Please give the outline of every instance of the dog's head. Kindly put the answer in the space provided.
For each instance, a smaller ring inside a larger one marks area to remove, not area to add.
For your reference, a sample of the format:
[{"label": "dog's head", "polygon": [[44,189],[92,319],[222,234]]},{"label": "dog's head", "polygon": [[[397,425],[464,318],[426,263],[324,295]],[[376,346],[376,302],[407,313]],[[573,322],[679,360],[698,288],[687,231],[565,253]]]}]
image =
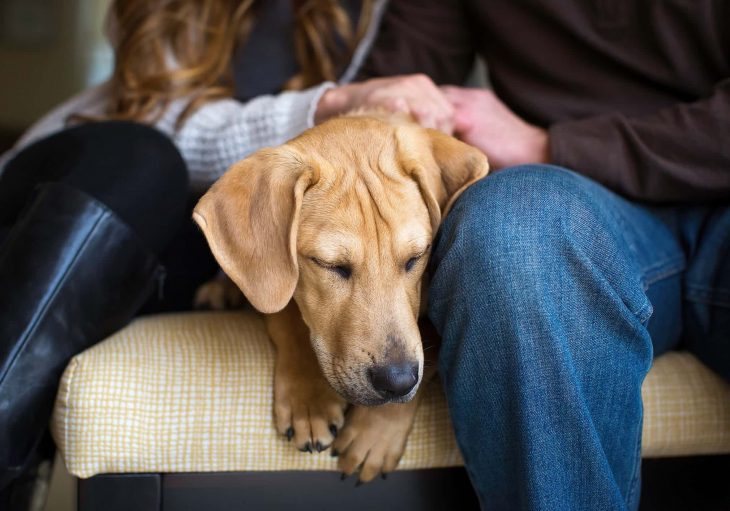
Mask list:
[{"label": "dog's head", "polygon": [[488,173],[487,159],[480,151],[441,133],[404,122],[362,115],[333,118],[278,148],[263,149],[233,166],[202,198],[195,209],[194,218],[203,231],[218,262],[256,308],[265,313],[276,313],[294,298],[310,331],[311,341],[322,370],[332,387],[350,402],[372,405],[390,401],[407,401],[415,394],[423,372],[423,351],[417,323],[421,298],[421,284],[433,236],[444,214],[463,189]]}]

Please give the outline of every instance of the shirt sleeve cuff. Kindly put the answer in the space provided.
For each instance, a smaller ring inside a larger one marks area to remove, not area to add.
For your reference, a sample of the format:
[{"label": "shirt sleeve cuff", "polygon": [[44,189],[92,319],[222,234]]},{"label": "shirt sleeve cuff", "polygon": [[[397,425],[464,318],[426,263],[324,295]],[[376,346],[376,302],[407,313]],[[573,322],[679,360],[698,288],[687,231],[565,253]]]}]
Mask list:
[{"label": "shirt sleeve cuff", "polygon": [[315,125],[315,116],[318,104],[323,94],[337,85],[332,82],[326,82],[316,86],[302,91],[283,93],[288,97],[289,101],[283,101],[278,106],[285,110],[282,114],[290,120],[283,125],[287,128],[287,133],[283,134],[283,138],[287,140],[296,136]]}]

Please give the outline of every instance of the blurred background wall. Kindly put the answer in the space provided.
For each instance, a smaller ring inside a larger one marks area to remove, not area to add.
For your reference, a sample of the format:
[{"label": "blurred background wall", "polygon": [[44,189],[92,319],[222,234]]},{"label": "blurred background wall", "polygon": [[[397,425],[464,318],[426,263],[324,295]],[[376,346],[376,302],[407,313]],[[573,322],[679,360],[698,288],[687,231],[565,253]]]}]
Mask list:
[{"label": "blurred background wall", "polygon": [[29,126],[52,107],[86,87],[100,82],[107,78],[112,69],[112,54],[103,32],[103,22],[110,0],[0,0],[0,150],[5,150]]}]

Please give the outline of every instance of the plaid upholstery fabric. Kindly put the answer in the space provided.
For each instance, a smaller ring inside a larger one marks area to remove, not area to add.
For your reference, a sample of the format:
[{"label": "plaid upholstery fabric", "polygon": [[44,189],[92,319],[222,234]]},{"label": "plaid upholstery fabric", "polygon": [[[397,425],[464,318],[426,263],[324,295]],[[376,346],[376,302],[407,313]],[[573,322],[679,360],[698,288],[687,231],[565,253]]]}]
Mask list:
[{"label": "plaid upholstery fabric", "polygon": [[671,352],[657,358],[642,387],[645,414],[643,428],[642,449],[644,457],[654,457],[730,453],[730,385],[704,366],[691,354],[684,352]]},{"label": "plaid upholstery fabric", "polygon": [[[71,474],[84,478],[101,473],[138,472],[186,472],[283,470],[336,470],[336,462],[328,453],[312,454],[301,453],[274,432],[272,413],[273,350],[260,317],[252,313],[229,312],[223,313],[191,313],[143,318],[71,360],[61,380],[51,429]],[[672,353],[658,359],[644,386],[645,412],[643,447],[645,456],[719,452],[730,452],[730,387],[685,353]],[[399,469],[454,466],[462,464],[450,424],[445,401],[437,380],[429,384]]]}]

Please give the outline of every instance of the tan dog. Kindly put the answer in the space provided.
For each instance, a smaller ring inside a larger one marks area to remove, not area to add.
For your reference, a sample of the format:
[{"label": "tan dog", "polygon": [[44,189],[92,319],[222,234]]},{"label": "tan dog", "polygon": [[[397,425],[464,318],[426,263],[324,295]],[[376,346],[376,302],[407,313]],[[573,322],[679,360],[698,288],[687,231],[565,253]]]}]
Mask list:
[{"label": "tan dog", "polygon": [[[261,150],[233,166],[198,203],[193,217],[203,231],[219,264],[256,308],[266,314],[267,328],[277,351],[274,388],[274,412],[277,431],[293,439],[300,450],[323,450],[332,444],[333,454],[339,453],[339,467],[347,476],[360,468],[361,482],[396,469],[414,420],[419,384],[424,379],[424,353],[417,323],[421,301],[422,281],[433,237],[443,216],[461,191],[488,173],[487,158],[478,150],[441,133],[386,116],[359,114],[333,118],[279,147]],[[345,421],[346,402],[353,404]]]}]

